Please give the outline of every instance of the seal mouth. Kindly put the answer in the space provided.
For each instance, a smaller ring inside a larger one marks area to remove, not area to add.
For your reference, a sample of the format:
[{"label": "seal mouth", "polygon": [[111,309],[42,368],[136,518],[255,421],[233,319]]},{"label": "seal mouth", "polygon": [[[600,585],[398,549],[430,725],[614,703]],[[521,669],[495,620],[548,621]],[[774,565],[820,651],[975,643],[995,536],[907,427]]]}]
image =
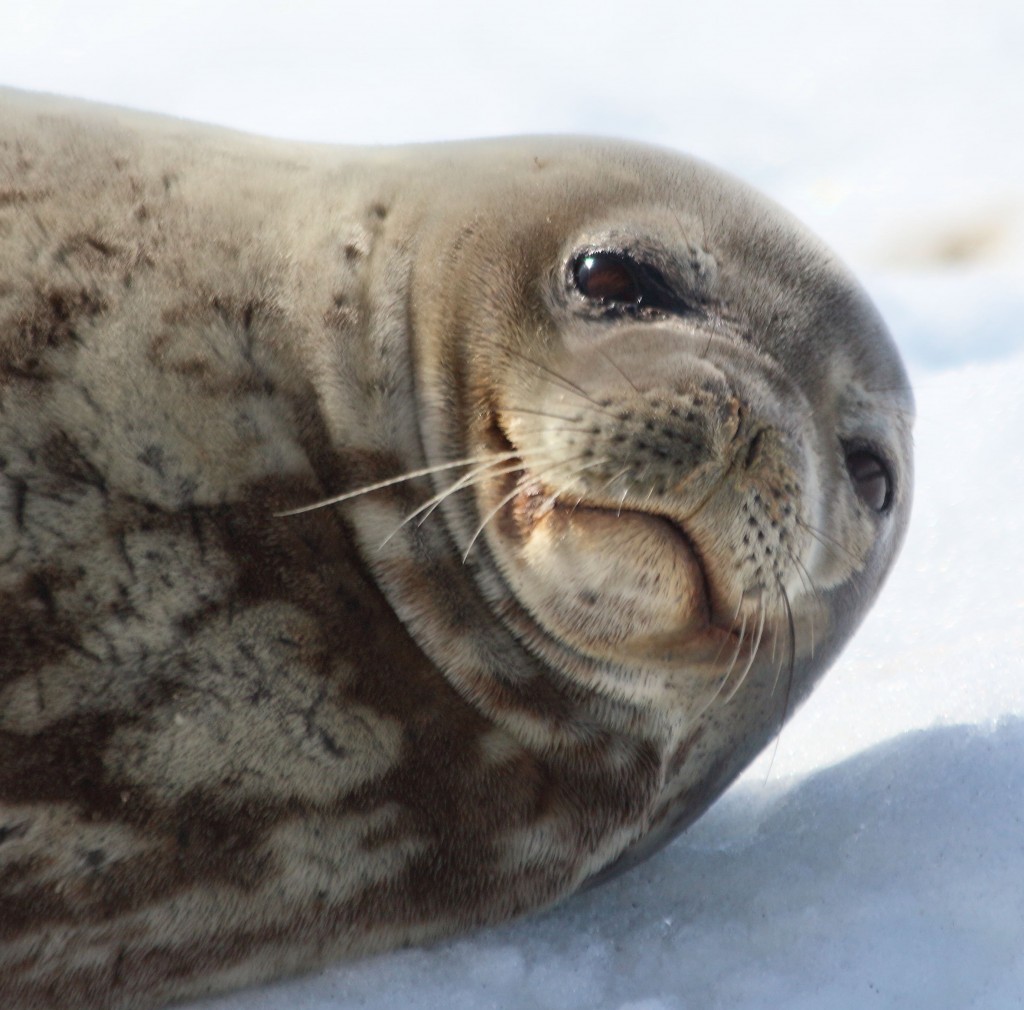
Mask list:
[{"label": "seal mouth", "polygon": [[591,503],[583,500],[567,503],[560,499],[558,493],[531,476],[524,464],[519,473],[505,476],[505,494],[514,494],[509,503],[516,524],[523,536],[549,513],[559,513],[569,516],[584,516],[591,514],[629,521],[635,519],[662,525],[677,543],[679,549],[689,555],[699,575],[700,591],[710,620],[714,596],[705,561],[695,543],[681,524],[670,516],[658,511]]},{"label": "seal mouth", "polygon": [[[492,483],[493,521],[501,539],[525,555],[532,540],[541,542],[533,554],[560,585],[562,599],[574,595],[598,608],[601,589],[586,586],[586,575],[577,572],[618,562],[619,580],[606,579],[600,585],[609,591],[604,610],[626,609],[643,593],[655,602],[636,607],[636,622],[646,629],[635,640],[642,652],[676,653],[681,647],[702,655],[710,648],[717,657],[725,650],[745,651],[744,633],[725,614],[724,595],[714,587],[703,552],[676,516],[652,509],[565,495],[531,472],[518,446],[508,436],[496,411],[492,416],[487,439],[490,448],[506,456],[505,472]],[[551,555],[564,554],[563,568],[548,564]],[[559,600],[557,609],[569,608]],[[606,614],[606,624],[616,625]]]}]

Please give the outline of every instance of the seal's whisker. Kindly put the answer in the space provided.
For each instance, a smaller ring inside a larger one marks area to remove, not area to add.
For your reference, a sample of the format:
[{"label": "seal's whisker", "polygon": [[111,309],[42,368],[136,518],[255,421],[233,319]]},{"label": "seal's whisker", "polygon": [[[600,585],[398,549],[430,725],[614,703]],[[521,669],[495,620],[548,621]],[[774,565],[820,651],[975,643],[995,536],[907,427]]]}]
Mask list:
[{"label": "seal's whisker", "polygon": [[477,539],[483,531],[488,522],[507,504],[515,498],[522,489],[518,486],[501,499],[501,500],[485,517],[473,533],[462,555],[462,561],[464,565],[467,561],[470,553]]},{"label": "seal's whisker", "polygon": [[[794,549],[790,547],[785,549],[785,556],[794,568],[804,590],[811,596],[817,600],[820,596],[819,592],[812,579],[809,571]],[[777,576],[777,581],[781,581]]]},{"label": "seal's whisker", "polygon": [[[765,780],[767,782],[777,754],[781,739],[782,730],[788,718],[793,686],[795,681],[796,639],[796,626],[789,597],[784,587],[780,581],[778,584],[782,601],[786,611],[790,645],[789,652],[788,674],[782,708],[782,712],[771,757],[766,771]],[[779,663],[771,693],[773,697],[777,687],[783,663]]]},{"label": "seal's whisker", "polygon": [[[560,480],[562,486],[553,488],[551,494],[544,500],[543,507],[551,507],[555,505],[559,498],[568,494],[572,491],[571,482],[581,473],[593,467],[605,465],[610,461],[606,458],[601,457],[580,466]],[[584,500],[585,495],[579,495],[572,507],[572,511],[576,510]],[[586,457],[574,457],[577,459]]]},{"label": "seal's whisker", "polygon": [[522,492],[523,485],[531,480],[536,479],[558,469],[572,461],[564,461],[538,473],[525,472],[511,492],[504,496],[501,500],[484,518],[473,533],[462,556],[464,565],[476,541],[485,528],[488,522],[507,504]]},{"label": "seal's whisker", "polygon": [[500,350],[504,353],[517,357],[533,367],[550,381],[559,386],[584,398],[595,407],[600,409],[601,405],[583,388],[552,368],[532,358],[523,352],[511,347],[501,347]]},{"label": "seal's whisker", "polygon": [[507,408],[509,412],[521,414],[527,414],[559,420],[571,423],[581,423],[585,420],[582,414],[576,417],[568,417],[548,411],[511,405]]},{"label": "seal's whisker", "polygon": [[524,469],[524,464],[520,461],[514,465],[494,470],[492,463],[488,468],[480,468],[456,482],[437,495],[404,520],[404,522],[422,512],[418,520],[417,524],[421,526],[445,499],[458,491],[482,484],[494,478],[508,475]]},{"label": "seal's whisker", "polygon": [[[902,393],[909,394],[911,391],[908,385],[903,383],[895,383],[891,385],[887,385],[871,383],[862,386],[863,390],[870,394],[881,394],[885,395]],[[918,389],[927,387],[927,379],[917,378],[914,382],[914,387]],[[901,409],[898,404],[887,404],[887,409],[899,410]]]},{"label": "seal's whisker", "polygon": [[460,490],[499,476],[503,476],[524,469],[523,463],[518,460],[514,466],[497,469],[504,460],[489,462],[472,470],[429,499],[412,512],[405,516],[380,544],[378,550],[383,548],[407,523],[419,516],[418,525],[422,525],[433,512],[446,498]]},{"label": "seal's whisker", "polygon": [[725,672],[722,679],[720,690],[726,685],[731,677],[743,648],[747,626],[747,614],[743,613],[741,617],[741,622],[736,641],[736,645]]},{"label": "seal's whisker", "polygon": [[772,638],[772,646],[770,658],[770,664],[773,668],[776,664],[776,659],[778,642],[779,636],[773,633]]},{"label": "seal's whisker", "polygon": [[464,565],[476,541],[490,520],[507,504],[521,492],[523,483],[532,480],[537,480],[546,475],[585,457],[581,455],[555,464],[551,467],[538,473],[531,472],[525,473],[515,488],[500,501],[484,518],[472,535],[462,555]]},{"label": "seal's whisker", "polygon": [[635,392],[640,393],[641,391],[639,388],[622,368],[611,356],[604,348],[597,347],[598,352],[625,380]]},{"label": "seal's whisker", "polygon": [[[570,489],[569,485],[564,483],[566,481],[571,481],[582,472],[593,467],[607,464],[609,461],[606,457],[601,457],[577,468],[563,479],[563,486],[559,488],[554,489],[552,493],[545,501],[545,505],[557,502],[558,498],[568,493]],[[573,510],[579,507],[585,496],[581,494],[573,506]]]},{"label": "seal's whisker", "polygon": [[[736,607],[728,624],[729,628],[734,628],[737,620],[739,619],[743,603],[742,598],[738,600]],[[714,665],[717,666],[722,657],[723,652],[726,647],[726,642],[724,639],[715,655]],[[740,634],[742,638],[742,630]]]},{"label": "seal's whisker", "polygon": [[[489,454],[482,454],[458,460],[413,470],[385,480],[376,482],[303,506],[274,513],[275,518],[297,515],[322,508],[407,481],[458,467],[475,465],[487,459]],[[491,455],[492,462],[499,462],[518,458],[518,453],[513,451]]]},{"label": "seal's whisker", "polygon": [[618,470],[618,471],[606,479],[603,485],[603,489],[609,489],[612,484],[620,477],[629,472],[631,467],[627,465]]},{"label": "seal's whisker", "polygon": [[[795,672],[796,646],[796,626],[791,604],[784,586],[780,581],[778,586],[786,614],[787,619],[789,646],[789,686],[787,686],[787,705],[788,703],[788,695]],[[773,685],[772,695],[778,686],[779,679],[783,665],[780,663]]]},{"label": "seal's whisker", "polygon": [[[715,689],[705,703],[701,705],[695,717],[695,721],[702,717],[711,707],[723,693],[730,679],[743,647],[743,643],[746,632],[746,614],[742,618],[733,654],[727,666],[718,679]],[[717,653],[713,666],[717,667],[720,661],[724,642]],[[738,607],[737,616],[740,612]],[[731,693],[726,697],[731,697]]]},{"label": "seal's whisker", "polygon": [[[608,407],[570,388],[565,388],[565,392],[586,401],[587,405],[586,409],[593,414],[599,414],[608,417],[613,418],[617,417],[616,413]],[[544,379],[556,385],[555,381],[544,376]],[[511,411],[517,409],[510,405],[506,408]]]},{"label": "seal's whisker", "polygon": [[735,696],[745,681],[756,659],[763,635],[766,623],[766,609],[762,603],[759,609],[759,620],[756,632],[753,636],[749,657],[735,684],[724,698],[724,703],[729,703]]},{"label": "seal's whisker", "polygon": [[708,341],[704,348],[701,356],[706,359],[709,357],[710,352],[715,340],[723,330],[723,321],[717,313],[709,313],[705,320],[711,323],[708,329]]},{"label": "seal's whisker", "polygon": [[[795,552],[790,551],[789,555],[809,595],[816,601],[820,601],[820,593],[804,563],[796,556]],[[810,638],[810,655],[813,660],[815,650],[815,637],[814,614],[813,608],[809,608],[807,614]]]},{"label": "seal's whisker", "polygon": [[856,564],[860,564],[864,560],[823,531],[797,516],[796,523],[815,539],[825,550],[833,550],[842,555],[848,560]]},{"label": "seal's whisker", "polygon": [[[627,466],[623,467],[606,479],[602,485],[602,490],[609,491],[611,486],[617,479],[630,471],[631,466]],[[621,506],[629,492],[627,488],[623,493],[622,501],[620,502],[619,509],[621,513]],[[612,462],[607,458],[602,458],[605,463]]]},{"label": "seal's whisker", "polygon": [[550,426],[548,427],[524,428],[517,428],[517,434],[541,435],[557,433],[586,434],[586,430],[583,426],[567,427],[560,427]]}]

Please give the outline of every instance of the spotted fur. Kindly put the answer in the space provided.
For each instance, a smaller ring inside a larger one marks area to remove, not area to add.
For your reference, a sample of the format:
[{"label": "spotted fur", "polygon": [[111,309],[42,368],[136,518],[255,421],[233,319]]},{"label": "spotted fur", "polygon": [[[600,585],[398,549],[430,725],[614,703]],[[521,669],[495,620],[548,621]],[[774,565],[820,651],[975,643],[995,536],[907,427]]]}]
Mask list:
[{"label": "spotted fur", "polygon": [[[543,140],[376,151],[289,145],[34,96],[0,93],[0,1004],[11,1010],[149,1008],[535,910],[646,854],[702,812],[777,729],[854,628],[893,559],[909,511],[909,392],[881,323],[834,259],[772,208],[704,167],[652,151],[604,142]],[[610,320],[600,306],[579,304],[562,274],[573,247],[651,242],[698,310],[693,318]],[[840,445],[865,436],[890,446],[897,498],[884,524],[846,488]],[[735,612],[721,635],[737,656],[690,643],[702,607]],[[296,509],[376,483],[382,487],[309,512]],[[435,475],[392,483],[391,478],[432,466]]]}]

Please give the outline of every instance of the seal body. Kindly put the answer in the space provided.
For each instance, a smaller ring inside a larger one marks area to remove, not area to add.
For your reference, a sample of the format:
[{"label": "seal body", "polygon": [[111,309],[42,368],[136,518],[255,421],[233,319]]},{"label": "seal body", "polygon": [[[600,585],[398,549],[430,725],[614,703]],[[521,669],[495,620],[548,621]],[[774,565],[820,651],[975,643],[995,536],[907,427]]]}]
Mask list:
[{"label": "seal body", "polygon": [[199,126],[6,92],[0,101],[0,1003],[7,1008],[149,1007],[503,919],[547,904],[646,855],[699,815],[766,743],[828,665],[870,604],[895,554],[909,514],[911,399],[903,369],[876,312],[834,257],[772,205],[704,165],[657,150],[601,140],[532,139],[371,150],[274,143]]}]

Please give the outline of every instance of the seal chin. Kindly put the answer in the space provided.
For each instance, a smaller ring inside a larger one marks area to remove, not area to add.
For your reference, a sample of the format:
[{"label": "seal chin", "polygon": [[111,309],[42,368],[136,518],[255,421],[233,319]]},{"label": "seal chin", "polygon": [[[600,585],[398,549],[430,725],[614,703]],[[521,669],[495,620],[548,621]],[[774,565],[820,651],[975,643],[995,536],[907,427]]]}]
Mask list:
[{"label": "seal chin", "polygon": [[674,665],[684,662],[693,667],[715,663],[724,648],[736,651],[741,637],[715,618],[713,596],[703,561],[684,529],[668,517],[640,510],[560,497],[543,483],[520,473],[507,476],[500,500],[506,500],[490,529],[499,562],[513,590],[544,630],[577,651],[597,658]]}]

